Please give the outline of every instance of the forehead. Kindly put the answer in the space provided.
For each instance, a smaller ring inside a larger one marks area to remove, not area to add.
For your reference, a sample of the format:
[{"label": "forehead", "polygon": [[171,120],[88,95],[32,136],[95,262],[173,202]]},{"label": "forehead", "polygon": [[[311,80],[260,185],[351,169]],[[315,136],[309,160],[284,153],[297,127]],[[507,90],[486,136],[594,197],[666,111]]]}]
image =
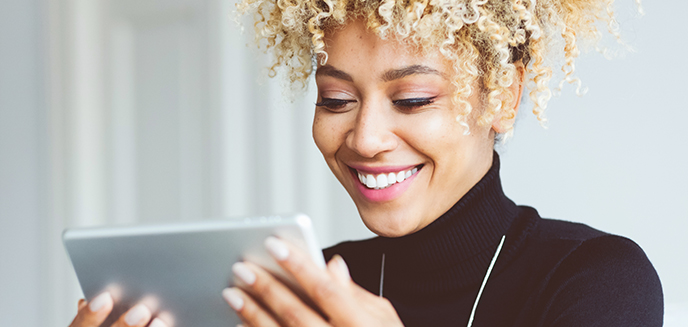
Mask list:
[{"label": "forehead", "polygon": [[[327,32],[324,39],[326,52],[328,56],[327,65],[332,65],[344,71],[365,71],[369,74],[382,74],[390,69],[397,69],[402,67],[419,66],[426,66],[439,72],[444,76],[449,75],[448,67],[450,67],[438,51],[428,51],[422,52],[419,47],[397,39],[393,37],[382,38],[366,28],[365,23],[356,19],[341,27],[334,28]],[[319,62],[318,68],[322,67]]]}]

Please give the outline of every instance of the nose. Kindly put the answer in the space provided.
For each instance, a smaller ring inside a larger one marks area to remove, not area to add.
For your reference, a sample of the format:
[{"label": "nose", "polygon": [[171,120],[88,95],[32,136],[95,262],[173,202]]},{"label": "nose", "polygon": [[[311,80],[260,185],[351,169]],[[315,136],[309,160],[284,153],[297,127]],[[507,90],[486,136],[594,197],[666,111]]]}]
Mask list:
[{"label": "nose", "polygon": [[393,120],[390,113],[380,106],[375,106],[363,104],[359,110],[355,123],[346,138],[346,145],[355,152],[361,156],[367,158],[373,158],[381,153],[394,150],[398,145],[398,138],[393,129]]}]

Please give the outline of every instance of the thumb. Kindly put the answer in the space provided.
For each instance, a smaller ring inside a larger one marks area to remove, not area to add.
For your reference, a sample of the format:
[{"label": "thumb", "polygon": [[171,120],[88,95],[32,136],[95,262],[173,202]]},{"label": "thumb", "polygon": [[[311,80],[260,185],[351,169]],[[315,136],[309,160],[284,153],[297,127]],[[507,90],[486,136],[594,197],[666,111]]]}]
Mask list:
[{"label": "thumb", "polygon": [[352,283],[350,273],[347,264],[341,256],[337,254],[328,262],[327,268],[329,272],[333,275],[338,282],[344,286],[348,286]]},{"label": "thumb", "polygon": [[103,323],[113,308],[113,300],[111,295],[109,292],[105,292],[93,298],[90,302],[88,302],[81,300],[79,303],[79,312],[70,325],[70,327],[98,327]]}]

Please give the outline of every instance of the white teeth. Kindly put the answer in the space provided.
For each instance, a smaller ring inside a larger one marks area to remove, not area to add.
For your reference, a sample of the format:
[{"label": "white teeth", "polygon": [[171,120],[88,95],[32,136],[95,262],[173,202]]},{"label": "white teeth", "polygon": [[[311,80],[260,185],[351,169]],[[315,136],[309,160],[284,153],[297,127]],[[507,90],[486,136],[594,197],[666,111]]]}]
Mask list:
[{"label": "white teeth", "polygon": [[396,177],[395,173],[389,173],[388,177],[387,175],[387,180],[390,185],[396,183]]},{"label": "white teeth", "polygon": [[379,188],[384,188],[388,186],[389,184],[387,180],[387,175],[383,174],[381,174],[377,176],[377,183],[376,187]]},{"label": "white teeth", "polygon": [[369,188],[375,188],[376,186],[376,180],[373,175],[369,174],[368,174],[366,178],[366,186]]},{"label": "white teeth", "polygon": [[373,189],[383,189],[388,187],[396,183],[400,183],[404,181],[410,177],[418,172],[418,168],[414,168],[407,171],[401,171],[396,173],[380,174],[376,176],[369,174],[363,174],[357,171],[358,178],[360,182],[368,188]]}]

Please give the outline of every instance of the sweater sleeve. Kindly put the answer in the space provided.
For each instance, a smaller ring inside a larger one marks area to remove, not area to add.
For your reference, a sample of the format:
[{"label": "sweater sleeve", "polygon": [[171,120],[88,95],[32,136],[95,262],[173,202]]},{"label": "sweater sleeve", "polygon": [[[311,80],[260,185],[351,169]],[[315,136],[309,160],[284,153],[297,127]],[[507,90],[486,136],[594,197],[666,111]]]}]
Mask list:
[{"label": "sweater sleeve", "polygon": [[619,236],[607,235],[585,241],[559,264],[548,282],[542,306],[541,326],[556,327],[603,326],[607,327],[654,326],[661,327],[663,322],[663,296],[660,281],[654,268],[640,247],[631,240]]}]

